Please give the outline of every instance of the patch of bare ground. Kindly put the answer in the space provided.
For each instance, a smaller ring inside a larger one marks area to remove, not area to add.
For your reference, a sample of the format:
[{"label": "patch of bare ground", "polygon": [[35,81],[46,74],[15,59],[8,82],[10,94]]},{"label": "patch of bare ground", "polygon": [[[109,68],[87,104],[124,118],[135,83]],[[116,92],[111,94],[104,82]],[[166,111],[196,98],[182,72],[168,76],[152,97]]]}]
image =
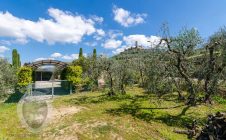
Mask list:
[{"label": "patch of bare ground", "polygon": [[59,120],[60,119],[70,115],[72,115],[79,112],[83,109],[82,107],[72,106],[68,106],[70,107],[66,107],[56,108],[58,109],[54,108],[50,111],[50,113],[48,117],[50,118],[48,118],[50,122],[51,123],[55,123],[56,121],[56,124]]},{"label": "patch of bare ground", "polygon": [[[78,140],[77,132],[78,132],[80,128],[80,124],[75,122],[71,126],[60,129],[59,126],[59,125],[62,121],[68,117],[69,117],[79,112],[83,109],[84,109],[83,107],[73,106],[64,106],[66,107],[55,108],[51,108],[49,112],[48,119],[48,126],[46,130],[43,133],[41,137],[41,139],[46,140]],[[50,130],[54,128],[56,130],[52,131]]]}]

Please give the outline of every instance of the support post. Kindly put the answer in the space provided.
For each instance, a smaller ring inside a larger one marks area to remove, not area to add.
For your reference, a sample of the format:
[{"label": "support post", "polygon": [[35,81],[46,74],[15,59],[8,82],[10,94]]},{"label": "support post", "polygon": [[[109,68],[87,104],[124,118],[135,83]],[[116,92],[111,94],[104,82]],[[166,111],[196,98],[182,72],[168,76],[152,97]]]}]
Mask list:
[{"label": "support post", "polygon": [[54,81],[52,81],[52,97],[53,99],[54,91]]},{"label": "support post", "polygon": [[31,97],[33,95],[32,86],[32,82],[30,85],[30,91]]},{"label": "support post", "polygon": [[70,81],[70,94],[72,94],[72,85]]},{"label": "support post", "polygon": [[41,82],[42,80],[42,71],[41,73]]}]

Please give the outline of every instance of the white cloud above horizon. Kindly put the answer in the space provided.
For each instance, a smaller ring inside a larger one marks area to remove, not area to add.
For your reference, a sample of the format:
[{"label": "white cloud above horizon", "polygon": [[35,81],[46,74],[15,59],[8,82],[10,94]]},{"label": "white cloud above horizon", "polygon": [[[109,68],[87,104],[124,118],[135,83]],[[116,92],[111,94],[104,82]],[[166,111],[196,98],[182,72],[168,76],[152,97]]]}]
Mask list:
[{"label": "white cloud above horizon", "polygon": [[123,40],[127,46],[135,46],[135,43],[137,40],[138,44],[138,45],[143,46],[145,48],[150,48],[154,47],[158,44],[159,44],[161,38],[157,36],[148,36],[140,34],[135,34],[133,35],[125,36],[124,35]]},{"label": "white cloud above horizon", "polygon": [[147,15],[146,13],[138,14],[132,13],[129,11],[122,8],[116,7],[118,6],[113,6],[113,8],[114,20],[120,24],[121,25],[125,27],[128,27],[134,25],[140,24],[145,22],[145,17],[146,19]]},{"label": "white cloud above horizon", "polygon": [[115,39],[116,38],[123,36],[123,32],[119,30],[109,30],[108,33],[109,38]]},{"label": "white cloud above horizon", "polygon": [[23,43],[27,43],[29,39],[32,39],[39,42],[46,42],[50,44],[61,43],[69,43],[76,44],[80,42],[84,36],[88,36],[95,33],[99,35],[104,35],[104,31],[101,29],[95,29],[95,22],[104,22],[102,17],[93,16],[92,18],[85,18],[84,16],[77,14],[73,14],[67,11],[63,11],[58,9],[53,8],[49,8],[48,11],[49,19],[45,19],[40,17],[38,21],[34,21],[21,18],[15,16],[8,12],[0,12],[0,37],[14,38],[16,42]]},{"label": "white cloud above horizon", "polygon": [[91,16],[91,18],[95,21],[99,23],[102,23],[104,21],[103,17],[99,17],[95,15]]},{"label": "white cloud above horizon", "polygon": [[155,36],[148,36],[140,34],[134,34],[132,35],[124,36],[123,39],[123,45],[120,47],[119,47],[112,51],[112,53],[116,55],[117,54],[121,53],[122,52],[126,49],[133,47],[135,47],[135,44],[137,40],[138,46],[142,46],[143,48],[148,49],[156,47],[159,43],[161,39],[161,37]]},{"label": "white cloud above horizon", "polygon": [[[50,57],[54,59],[59,59],[70,60],[74,60],[79,58],[79,54],[74,53],[76,54],[69,54],[71,55],[66,54],[64,55],[60,53],[56,52],[50,55]],[[83,54],[86,58],[87,54],[86,53]]]},{"label": "white cloud above horizon", "polygon": [[69,55],[64,55],[60,58],[67,60],[73,60],[78,59],[79,55],[80,54],[73,54]]},{"label": "white cloud above horizon", "polygon": [[5,52],[10,50],[8,47],[4,46],[0,46],[0,53],[5,53]]},{"label": "white cloud above horizon", "polygon": [[47,58],[41,57],[34,60],[35,61],[48,60],[54,60],[54,58]]},{"label": "white cloud above horizon", "polygon": [[125,45],[121,47],[116,49],[117,50],[112,51],[113,54],[116,55],[124,51],[129,48],[129,47]]},{"label": "white cloud above horizon", "polygon": [[90,46],[93,47],[97,46],[98,43],[96,42],[86,42],[84,43],[86,46]]},{"label": "white cloud above horizon", "polygon": [[62,57],[62,54],[60,53],[56,53],[58,52],[51,54],[51,57],[54,58],[58,58]]},{"label": "white cloud above horizon", "polygon": [[114,39],[109,39],[105,41],[102,45],[105,49],[115,49],[119,47],[120,45],[121,47],[122,41]]}]

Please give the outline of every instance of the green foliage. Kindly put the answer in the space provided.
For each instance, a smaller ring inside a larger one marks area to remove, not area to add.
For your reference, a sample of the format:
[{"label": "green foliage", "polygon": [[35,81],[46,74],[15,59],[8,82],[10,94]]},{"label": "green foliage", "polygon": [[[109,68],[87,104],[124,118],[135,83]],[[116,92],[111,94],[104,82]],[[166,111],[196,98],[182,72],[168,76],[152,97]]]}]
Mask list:
[{"label": "green foliage", "polygon": [[0,98],[3,98],[14,92],[14,88],[16,84],[17,79],[16,74],[16,70],[5,60],[0,58]]},{"label": "green foliage", "polygon": [[170,92],[172,92],[173,87],[172,86],[172,81],[168,76],[169,72],[166,69],[166,65],[165,63],[161,58],[162,55],[155,55],[155,57],[151,58],[150,58],[149,62],[146,63],[146,67],[145,74],[147,76],[145,82],[145,88],[148,89],[149,92],[157,94],[159,96],[161,96]]},{"label": "green foliage", "polygon": [[66,80],[67,67],[66,69],[65,67],[62,71],[60,76],[61,80]]},{"label": "green foliage", "polygon": [[95,61],[97,57],[97,53],[95,48],[93,51],[93,58]]},{"label": "green foliage", "polygon": [[218,103],[221,104],[226,104],[226,99],[223,98],[219,96],[214,96],[213,99],[214,100]]},{"label": "green foliage", "polygon": [[21,67],[20,55],[19,52],[17,57],[18,61],[18,67]]},{"label": "green foliage", "polygon": [[15,68],[19,68],[21,65],[20,56],[16,49],[13,49],[12,54],[12,64]]},{"label": "green foliage", "polygon": [[87,76],[85,78],[84,77],[82,81],[83,85],[83,90],[87,91],[94,90],[95,89],[95,85],[94,81]]},{"label": "green foliage", "polygon": [[97,64],[97,59],[96,49],[93,50],[93,55],[92,55],[85,57],[83,55],[82,48],[80,48],[79,57],[79,58],[73,61],[72,64],[74,66],[80,66],[82,69],[82,77],[83,89],[86,90],[93,90],[97,89],[98,83],[99,72],[100,72],[98,67]]},{"label": "green foliage", "polygon": [[71,63],[73,64],[71,65],[78,66],[82,67],[82,70],[84,73],[88,71],[90,65],[90,61],[85,57],[81,56],[83,57],[78,57],[80,58],[75,60]]},{"label": "green foliage", "polygon": [[18,86],[23,87],[28,86],[32,81],[32,68],[30,67],[21,67],[18,72],[17,74],[18,78],[18,84],[17,82]]},{"label": "green foliage", "polygon": [[79,53],[79,59],[83,57],[84,57],[83,54],[83,50],[84,49],[80,48]]},{"label": "green foliage", "polygon": [[99,66],[98,63],[98,59],[95,53],[95,48],[94,50],[94,54],[92,56],[88,56],[86,59],[86,63],[87,67],[86,66],[86,71],[83,72],[83,77],[84,79],[88,79],[86,83],[87,83],[87,85],[85,89],[94,91],[95,90],[98,88],[98,79],[100,76],[102,71],[101,71]]},{"label": "green foliage", "polygon": [[116,64],[114,59],[109,59],[107,58],[103,57],[98,60],[98,65],[100,66],[98,66],[102,72],[102,76],[103,74],[108,87],[110,88],[110,91],[107,93],[111,96],[115,94],[114,90],[115,84],[115,77],[116,69],[115,64]]},{"label": "green foliage", "polygon": [[68,68],[67,66],[66,73],[66,79],[75,85],[75,86],[81,84],[82,82],[82,74],[83,70],[82,72],[82,67],[78,66],[69,66]]},{"label": "green foliage", "polygon": [[115,81],[116,89],[118,89],[119,90],[121,94],[125,94],[126,93],[125,90],[126,85],[127,85],[133,80],[130,78],[133,78],[131,64],[131,60],[126,60],[128,61],[122,60],[116,60],[118,61],[113,61],[114,65],[115,73],[114,72]]}]

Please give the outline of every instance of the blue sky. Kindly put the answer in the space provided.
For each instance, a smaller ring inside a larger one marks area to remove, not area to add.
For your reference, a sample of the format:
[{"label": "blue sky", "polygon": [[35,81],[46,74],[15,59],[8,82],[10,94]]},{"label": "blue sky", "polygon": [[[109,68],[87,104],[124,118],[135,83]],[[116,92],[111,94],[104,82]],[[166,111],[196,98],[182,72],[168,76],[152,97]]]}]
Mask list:
[{"label": "blue sky", "polygon": [[11,61],[11,52],[15,47],[21,55],[22,63],[27,62],[44,59],[58,59],[64,61],[71,61],[76,58],[80,47],[82,47],[84,53],[88,54],[92,53],[93,48],[97,49],[98,54],[104,54],[110,56],[119,53],[129,46],[132,46],[136,40],[142,45],[148,48],[152,45],[146,41],[150,40],[154,44],[159,38],[159,33],[162,23],[168,22],[172,36],[175,35],[182,27],[194,27],[198,29],[202,37],[205,39],[226,24],[226,1],[222,0],[213,1],[213,0],[152,0],[64,0],[0,0],[0,54]]}]

